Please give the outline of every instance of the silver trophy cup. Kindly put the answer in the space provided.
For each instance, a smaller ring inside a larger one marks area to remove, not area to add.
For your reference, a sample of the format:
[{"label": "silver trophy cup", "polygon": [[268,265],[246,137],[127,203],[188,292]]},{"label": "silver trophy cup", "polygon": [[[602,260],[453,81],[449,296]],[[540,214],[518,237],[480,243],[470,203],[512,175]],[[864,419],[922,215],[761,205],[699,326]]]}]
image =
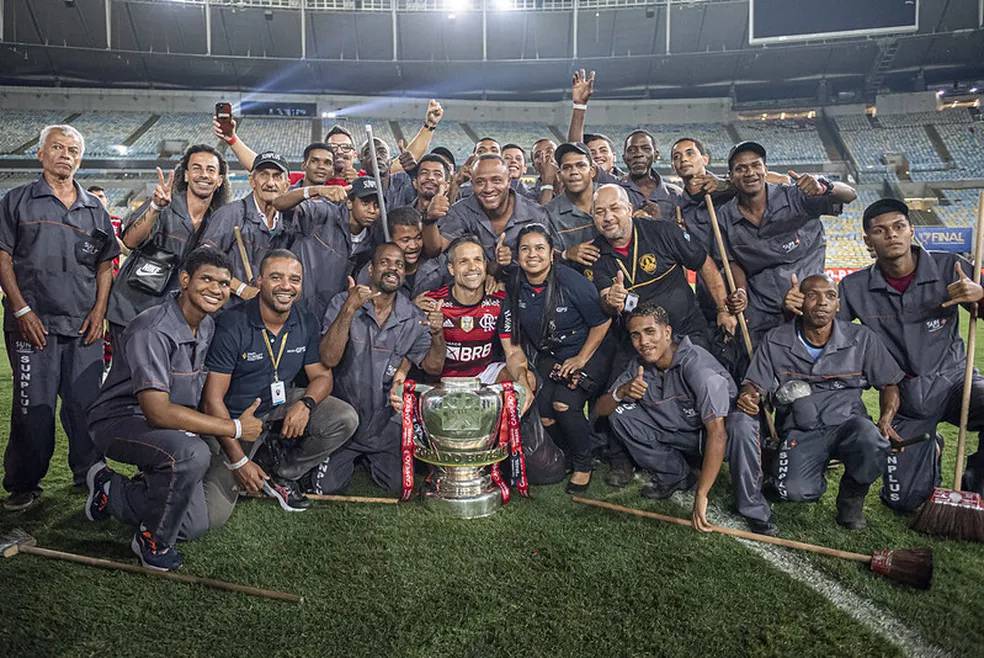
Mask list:
[{"label": "silver trophy cup", "polygon": [[[484,385],[475,377],[445,377],[439,386],[416,385],[415,391],[420,394],[419,401],[420,415],[424,433],[415,435],[415,458],[436,467],[431,489],[424,494],[425,503],[441,513],[460,518],[477,518],[492,515],[502,506],[500,490],[491,479],[491,466],[507,458],[508,446],[499,446],[499,431],[503,405],[501,385]],[[518,410],[522,408],[527,389],[515,383]]]}]

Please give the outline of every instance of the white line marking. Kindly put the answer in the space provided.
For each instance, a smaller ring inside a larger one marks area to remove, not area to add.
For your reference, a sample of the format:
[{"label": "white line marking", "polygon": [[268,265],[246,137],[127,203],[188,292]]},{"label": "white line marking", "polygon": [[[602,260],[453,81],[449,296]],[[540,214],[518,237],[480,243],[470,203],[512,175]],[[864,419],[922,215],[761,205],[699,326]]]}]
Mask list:
[{"label": "white line marking", "polygon": [[[773,545],[737,538],[738,542],[791,578],[803,583],[826,598],[843,612],[901,649],[905,655],[921,658],[951,657],[949,652],[928,642],[908,626],[871,602],[848,590],[812,566],[808,561],[791,550]],[[708,510],[712,523],[734,529],[746,530],[747,526],[740,518],[710,504]],[[693,493],[675,492],[671,499],[689,511],[693,505]]]}]

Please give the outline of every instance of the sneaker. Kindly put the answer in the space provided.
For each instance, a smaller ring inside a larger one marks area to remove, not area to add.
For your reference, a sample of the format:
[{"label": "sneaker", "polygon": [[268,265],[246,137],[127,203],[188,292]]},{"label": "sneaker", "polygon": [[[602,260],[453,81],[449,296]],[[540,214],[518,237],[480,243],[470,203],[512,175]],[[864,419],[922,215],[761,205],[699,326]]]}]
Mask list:
[{"label": "sneaker", "polygon": [[626,462],[624,463],[615,463],[611,464],[609,472],[605,476],[604,480],[607,485],[616,488],[623,488],[633,481],[634,470],[631,463]]},{"label": "sneaker", "polygon": [[669,498],[676,491],[689,491],[696,485],[696,477],[693,472],[689,472],[683,480],[669,485],[664,485],[653,479],[643,486],[640,492],[643,497],[654,500],[661,500]]},{"label": "sneaker", "polygon": [[139,530],[134,536],[131,542],[131,548],[140,560],[141,565],[147,568],[159,571],[174,571],[181,567],[183,563],[182,557],[175,548],[157,540],[149,530],[141,526]]},{"label": "sneaker", "polygon": [[108,467],[105,462],[100,460],[90,467],[86,476],[86,484],[88,492],[85,508],[85,517],[91,521],[100,521],[110,517],[108,508],[110,484],[112,472]]},{"label": "sneaker", "polygon": [[310,507],[310,501],[299,489],[295,481],[277,480],[272,478],[264,483],[263,487],[266,494],[276,500],[284,511],[289,512],[300,512],[304,511]]},{"label": "sneaker", "polygon": [[10,512],[16,512],[25,511],[33,507],[40,502],[41,494],[41,489],[35,489],[25,492],[14,492],[10,494],[3,504],[3,510]]},{"label": "sneaker", "polygon": [[746,517],[745,520],[751,532],[769,536],[778,536],[778,528],[772,520],[771,518],[765,521]]}]

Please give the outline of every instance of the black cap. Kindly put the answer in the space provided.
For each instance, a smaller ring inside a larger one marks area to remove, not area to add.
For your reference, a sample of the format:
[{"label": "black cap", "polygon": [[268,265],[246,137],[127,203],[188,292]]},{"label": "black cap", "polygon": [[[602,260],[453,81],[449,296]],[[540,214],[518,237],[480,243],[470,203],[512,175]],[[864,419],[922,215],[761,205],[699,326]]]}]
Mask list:
[{"label": "black cap", "polygon": [[371,177],[360,177],[353,180],[351,184],[351,189],[348,194],[350,198],[354,197],[363,198],[377,196],[378,188],[375,179]]},{"label": "black cap", "polygon": [[729,152],[727,162],[730,171],[733,159],[740,153],[750,151],[757,154],[764,160],[766,159],[766,149],[759,143],[752,141],[743,141],[733,146]]},{"label": "black cap", "polygon": [[286,161],[283,156],[276,152],[272,151],[267,151],[257,155],[254,160],[252,170],[255,171],[265,166],[272,166],[279,169],[285,173],[289,173],[289,169]]},{"label": "black cap", "polygon": [[555,150],[554,155],[555,160],[558,166],[560,166],[564,155],[568,153],[575,152],[585,155],[591,163],[591,154],[587,146],[581,142],[568,142],[559,145]]},{"label": "black cap", "polygon": [[868,229],[872,220],[878,216],[890,212],[899,212],[908,218],[909,214],[909,208],[904,202],[898,199],[890,198],[882,198],[872,203],[865,208],[862,219],[863,227],[866,231]]},{"label": "black cap", "polygon": [[456,166],[455,160],[451,151],[444,147],[439,146],[431,150],[431,153],[442,157],[449,162],[452,167]]}]

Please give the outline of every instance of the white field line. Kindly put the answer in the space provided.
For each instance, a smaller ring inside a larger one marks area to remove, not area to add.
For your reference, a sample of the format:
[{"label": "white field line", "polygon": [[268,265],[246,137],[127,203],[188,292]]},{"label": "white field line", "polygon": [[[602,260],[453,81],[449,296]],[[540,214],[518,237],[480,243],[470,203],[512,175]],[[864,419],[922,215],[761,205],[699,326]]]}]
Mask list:
[{"label": "white field line", "polygon": [[[928,642],[905,624],[867,600],[848,590],[812,566],[808,561],[791,550],[773,545],[736,538],[740,543],[789,577],[803,583],[824,597],[849,616],[901,649],[905,655],[920,658],[946,657],[951,655],[947,651]],[[727,528],[747,530],[747,526],[739,517],[711,505],[708,511],[713,523]],[[672,499],[690,512],[693,504],[693,493],[675,492]]]}]

